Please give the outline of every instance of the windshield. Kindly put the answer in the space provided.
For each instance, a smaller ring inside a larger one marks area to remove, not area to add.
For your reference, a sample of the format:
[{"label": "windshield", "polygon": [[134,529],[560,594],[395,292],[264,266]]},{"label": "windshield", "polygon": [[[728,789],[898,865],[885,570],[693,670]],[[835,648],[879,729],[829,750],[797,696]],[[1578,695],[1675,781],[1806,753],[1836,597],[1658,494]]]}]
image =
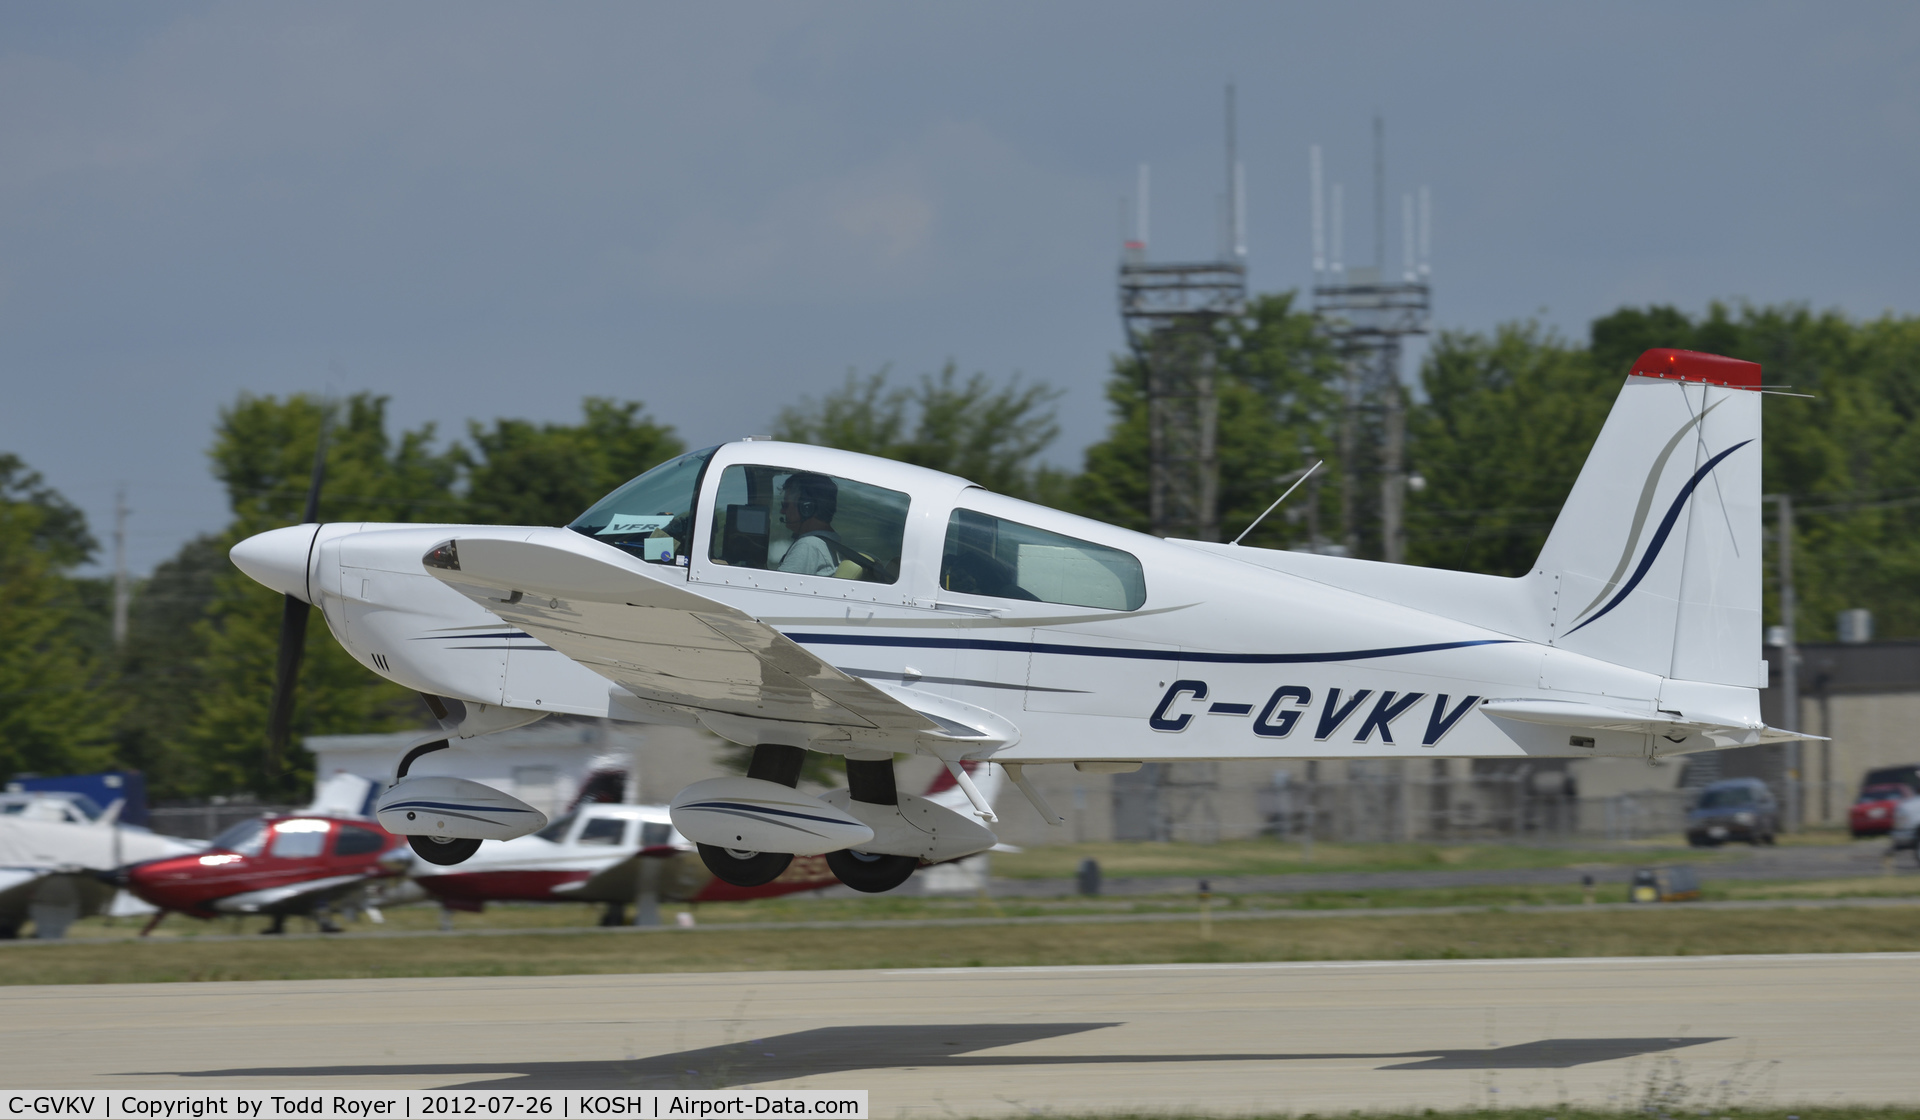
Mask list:
[{"label": "windshield", "polygon": [[264,846],[265,836],[264,823],[257,817],[236,824],[214,838],[210,843],[210,848],[231,851],[244,856],[254,856],[259,854]]},{"label": "windshield", "polygon": [[1862,792],[1858,799],[1859,803],[1872,802],[1886,800],[1904,800],[1914,795],[1906,786],[1891,785],[1871,786]]},{"label": "windshield", "polygon": [[1705,809],[1726,808],[1750,805],[1754,801],[1752,789],[1743,785],[1735,787],[1707,790],[1701,798],[1698,808]]},{"label": "windshield", "polygon": [[542,839],[555,843],[563,843],[576,818],[576,813],[568,813],[556,819],[535,834]]},{"label": "windshield", "polygon": [[699,484],[707,463],[718,448],[713,447],[683,455],[651,469],[612,492],[583,513],[568,528],[623,549],[654,563],[686,564],[689,552],[693,515]]}]

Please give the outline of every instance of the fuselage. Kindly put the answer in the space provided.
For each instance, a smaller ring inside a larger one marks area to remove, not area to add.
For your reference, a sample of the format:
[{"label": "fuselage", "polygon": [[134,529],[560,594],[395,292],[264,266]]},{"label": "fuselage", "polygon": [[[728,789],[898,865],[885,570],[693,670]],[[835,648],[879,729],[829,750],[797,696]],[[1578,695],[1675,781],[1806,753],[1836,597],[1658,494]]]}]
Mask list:
[{"label": "fuselage", "polygon": [[[802,445],[747,441],[715,448],[687,483],[685,525],[654,525],[648,538],[530,527],[339,523],[274,530],[236,548],[235,559],[259,581],[315,602],[340,644],[371,670],[411,689],[493,707],[706,726],[729,738],[749,738],[685,697],[639,696],[534,639],[427,573],[421,556],[450,537],[533,541],[619,559],[637,572],[749,613],[840,670],[900,697],[941,697],[993,713],[1018,730],[990,756],[1004,762],[1295,757],[1647,756],[1662,749],[1659,737],[1630,731],[1582,731],[1497,718],[1478,707],[1489,698],[1588,702],[1633,712],[1704,708],[1760,727],[1754,689],[1676,681],[1550,646],[1551,589],[1536,581],[1375,566],[1386,580],[1424,580],[1419,607],[1300,573],[1326,558],[1159,539],[990,493],[952,476],[861,455]],[[833,476],[846,494],[859,485],[899,497],[898,557],[855,553],[857,578],[778,569],[764,542],[743,562],[734,532],[765,524],[767,504],[733,482],[768,468]],[[955,539],[977,524],[993,525],[1002,541],[1006,584],[956,577]],[[629,519],[639,534],[666,517]]]}]

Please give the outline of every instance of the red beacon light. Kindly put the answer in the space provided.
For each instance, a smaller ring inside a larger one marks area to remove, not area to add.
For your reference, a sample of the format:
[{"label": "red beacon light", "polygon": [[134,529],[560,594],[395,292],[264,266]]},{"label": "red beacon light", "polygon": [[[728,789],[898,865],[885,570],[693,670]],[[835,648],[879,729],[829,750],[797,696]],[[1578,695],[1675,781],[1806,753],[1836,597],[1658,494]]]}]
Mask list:
[{"label": "red beacon light", "polygon": [[1697,382],[1753,390],[1761,389],[1762,368],[1759,364],[1708,353],[1663,348],[1646,350],[1634,363],[1629,375]]}]

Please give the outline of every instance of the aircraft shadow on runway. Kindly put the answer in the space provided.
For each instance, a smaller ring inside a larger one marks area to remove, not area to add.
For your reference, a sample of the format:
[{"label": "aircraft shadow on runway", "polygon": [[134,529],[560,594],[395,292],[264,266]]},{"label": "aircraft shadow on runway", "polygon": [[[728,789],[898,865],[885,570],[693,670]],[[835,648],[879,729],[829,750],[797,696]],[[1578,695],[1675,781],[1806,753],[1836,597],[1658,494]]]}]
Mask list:
[{"label": "aircraft shadow on runway", "polygon": [[565,1062],[480,1062],[243,1068],[188,1072],[177,1076],[230,1078],[423,1077],[449,1080],[435,1088],[542,1089],[711,1089],[878,1069],[1165,1063],[1420,1059],[1379,1067],[1388,1070],[1454,1070],[1563,1068],[1660,1052],[1721,1040],[1717,1038],[1591,1038],[1551,1039],[1487,1049],[1435,1049],[1388,1053],[1193,1053],[1157,1054],[975,1055],[971,1052],[1042,1041],[1122,1025],[1118,1023],[1024,1023],[1016,1024],[885,1025],[818,1028],[743,1042],[635,1059]]}]

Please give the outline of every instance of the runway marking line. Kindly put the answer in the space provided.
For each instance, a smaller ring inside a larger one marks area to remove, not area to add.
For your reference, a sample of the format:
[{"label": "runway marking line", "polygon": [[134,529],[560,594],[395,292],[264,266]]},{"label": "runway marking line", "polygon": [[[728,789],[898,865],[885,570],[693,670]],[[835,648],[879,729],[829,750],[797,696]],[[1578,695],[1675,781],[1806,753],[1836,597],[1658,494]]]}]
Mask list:
[{"label": "runway marking line", "polygon": [[1728,963],[1767,964],[1820,963],[1840,961],[1920,963],[1920,952],[1870,953],[1733,954],[1715,955],[1564,958],[1537,957],[1521,958],[1441,958],[1412,960],[1273,962],[1167,963],[1161,964],[957,967],[882,970],[882,975],[899,976],[1066,973],[1185,971],[1310,970],[1418,968],[1466,966],[1552,966],[1713,964]]}]

